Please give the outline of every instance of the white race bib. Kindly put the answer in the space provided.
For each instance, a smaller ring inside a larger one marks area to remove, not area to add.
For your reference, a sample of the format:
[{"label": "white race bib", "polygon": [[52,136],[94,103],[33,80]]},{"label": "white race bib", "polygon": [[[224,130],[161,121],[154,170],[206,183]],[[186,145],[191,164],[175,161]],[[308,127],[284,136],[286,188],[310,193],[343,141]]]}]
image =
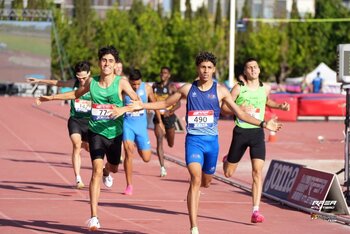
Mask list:
[{"label": "white race bib", "polygon": [[[257,108],[255,110],[251,112],[248,112],[246,113],[253,117],[259,120],[260,120],[260,110],[261,109]],[[246,122],[240,119],[239,120],[240,123],[244,123]]]},{"label": "white race bib", "polygon": [[188,124],[191,129],[199,128],[203,128],[212,126],[214,123],[214,111],[212,110],[200,110],[198,111],[189,111],[188,114]]},{"label": "white race bib", "polygon": [[144,115],[145,111],[146,110],[139,110],[141,111],[127,112],[125,114],[126,116],[131,117],[139,117]]},{"label": "white race bib", "polygon": [[96,121],[101,120],[108,120],[112,119],[110,116],[112,112],[114,105],[112,104],[97,104],[93,103],[92,106],[91,114],[92,116],[92,120]]},{"label": "white race bib", "polygon": [[74,108],[76,112],[83,113],[87,113],[91,111],[91,101],[89,100],[75,99],[74,104]]}]

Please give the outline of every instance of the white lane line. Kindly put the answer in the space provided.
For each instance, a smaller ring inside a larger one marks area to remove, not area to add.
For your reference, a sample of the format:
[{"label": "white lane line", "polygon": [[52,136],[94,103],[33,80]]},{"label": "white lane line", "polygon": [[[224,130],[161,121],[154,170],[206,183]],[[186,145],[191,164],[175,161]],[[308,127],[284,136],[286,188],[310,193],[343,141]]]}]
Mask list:
[{"label": "white lane line", "polygon": [[[5,125],[1,122],[0,121],[1,126],[2,126],[12,135],[28,149],[37,157],[43,162],[47,164],[48,164],[49,168],[54,171],[56,175],[62,179],[66,184],[70,185],[70,182],[57,170],[46,161],[44,157],[42,157],[39,153],[35,152],[33,148],[29,145],[19,136]],[[124,218],[115,214],[115,213],[108,211],[108,209],[101,207],[99,207],[100,211],[118,219],[123,220],[131,224],[141,228],[150,232],[148,233],[163,233],[153,229],[151,229],[144,225],[141,225],[135,222],[124,220]],[[77,193],[79,193],[81,197],[85,197],[82,192],[78,191]]]},{"label": "white lane line", "polygon": [[[10,222],[15,224],[15,225],[19,227],[17,228],[23,228],[27,229],[26,230],[26,231],[30,231],[34,233],[38,233],[39,234],[43,232],[41,230],[40,232],[29,228],[25,228],[25,227],[27,226],[25,225],[23,225],[23,223],[15,221],[14,220],[14,219],[8,216],[0,211],[0,216],[6,219]],[[31,225],[29,224],[27,225],[29,226]],[[6,225],[2,225],[0,226],[4,226]]]}]

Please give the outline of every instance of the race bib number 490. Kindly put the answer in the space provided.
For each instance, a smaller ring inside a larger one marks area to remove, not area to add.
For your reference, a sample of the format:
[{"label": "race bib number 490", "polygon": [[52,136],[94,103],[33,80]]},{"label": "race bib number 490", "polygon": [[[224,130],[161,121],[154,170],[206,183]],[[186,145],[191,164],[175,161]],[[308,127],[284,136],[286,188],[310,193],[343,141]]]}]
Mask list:
[{"label": "race bib number 490", "polygon": [[198,111],[189,111],[188,114],[188,122],[189,128],[195,129],[198,128],[204,128],[213,126],[214,122],[214,111],[212,110],[202,110]]},{"label": "race bib number 490", "polygon": [[87,113],[91,111],[91,102],[90,100],[86,100],[76,99],[74,102],[74,107],[76,112],[83,113]]},{"label": "race bib number 490", "polygon": [[94,104],[96,103],[92,104],[92,108],[91,113],[92,120],[96,121],[101,120],[108,120],[112,119],[110,116],[112,112],[114,105],[112,104]]}]

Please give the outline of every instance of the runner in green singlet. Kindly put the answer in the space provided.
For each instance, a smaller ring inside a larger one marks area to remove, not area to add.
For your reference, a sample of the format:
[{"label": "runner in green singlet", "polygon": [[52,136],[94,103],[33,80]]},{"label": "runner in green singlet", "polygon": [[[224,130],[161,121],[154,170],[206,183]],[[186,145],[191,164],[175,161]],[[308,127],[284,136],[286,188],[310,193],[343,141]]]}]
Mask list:
[{"label": "runner in green singlet", "polygon": [[[132,100],[138,100],[138,96],[134,91],[127,80],[114,74],[116,61],[119,61],[119,52],[112,46],[100,48],[98,55],[99,59],[100,75],[89,80],[87,85],[74,91],[62,94],[50,96],[43,96],[38,99],[37,103],[54,100],[66,100],[75,99],[90,91],[92,104],[91,117],[89,123],[89,132],[88,136],[93,170],[89,188],[90,192],[90,199],[91,217],[88,222],[88,226],[89,230],[97,230],[100,226],[99,220],[97,214],[98,201],[100,192],[100,187],[102,176],[104,182],[107,187],[111,187],[113,182],[110,172],[115,173],[118,171],[118,166],[120,161],[123,123],[123,114],[128,111],[132,111],[132,107],[123,106],[122,93],[124,93],[131,97]],[[104,167],[104,158],[105,154],[107,158],[107,162]]]},{"label": "runner in green singlet", "polygon": [[[252,169],[252,176],[253,180],[252,185],[252,193],[253,211],[251,217],[251,223],[260,223],[264,221],[264,216],[260,213],[259,208],[262,191],[262,176],[264,163],[266,154],[266,150],[264,138],[264,131],[263,129],[248,123],[237,117],[236,116],[231,144],[228,155],[224,157],[223,169],[226,177],[231,177],[235,171],[240,161],[248,147],[249,147]],[[250,58],[244,62],[244,80],[232,88],[231,95],[236,104],[240,106],[242,110],[251,116],[264,122],[265,106],[286,111],[290,110],[290,106],[287,102],[277,103],[268,98],[271,88],[270,86],[261,82],[259,78],[260,72],[260,68],[256,59]],[[230,111],[226,105],[221,108],[226,112]]]},{"label": "runner in green singlet", "polygon": [[[91,100],[90,93],[88,92],[79,98],[74,100],[71,100],[70,117],[68,121],[68,129],[70,138],[73,146],[72,157],[72,163],[75,176],[76,180],[76,188],[81,189],[85,186],[82,179],[80,175],[81,161],[81,149],[83,148],[89,151],[88,138],[88,123],[90,118],[91,110]],[[33,78],[28,78],[27,82],[34,84],[42,84],[51,85],[59,87],[71,87],[75,89],[85,85],[86,81],[90,78],[90,64],[86,61],[81,61],[76,64],[74,70],[75,70],[76,78],[73,78],[66,81],[62,80],[45,80]]]}]

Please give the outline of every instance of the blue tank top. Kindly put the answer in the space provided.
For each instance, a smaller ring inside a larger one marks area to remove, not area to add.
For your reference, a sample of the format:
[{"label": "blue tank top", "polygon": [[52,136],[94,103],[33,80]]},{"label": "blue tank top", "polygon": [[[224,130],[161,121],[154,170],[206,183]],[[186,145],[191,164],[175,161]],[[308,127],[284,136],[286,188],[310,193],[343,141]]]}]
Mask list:
[{"label": "blue tank top", "polygon": [[205,91],[201,91],[198,87],[198,81],[194,81],[191,87],[187,97],[186,116],[187,129],[187,133],[193,135],[218,135],[218,121],[220,114],[220,106],[217,93],[217,83],[214,81],[212,86],[209,90]]},{"label": "blue tank top", "polygon": [[[124,115],[124,123],[127,123],[125,122],[136,124],[136,123],[145,122],[147,123],[147,117],[146,112],[143,108],[143,110],[132,112],[126,112]],[[147,103],[148,101],[148,99],[146,91],[146,86],[144,82],[141,82],[140,86],[136,91],[137,94],[141,99],[143,103]],[[131,98],[127,95],[125,95],[124,100],[124,104],[125,106],[131,103]]]}]

